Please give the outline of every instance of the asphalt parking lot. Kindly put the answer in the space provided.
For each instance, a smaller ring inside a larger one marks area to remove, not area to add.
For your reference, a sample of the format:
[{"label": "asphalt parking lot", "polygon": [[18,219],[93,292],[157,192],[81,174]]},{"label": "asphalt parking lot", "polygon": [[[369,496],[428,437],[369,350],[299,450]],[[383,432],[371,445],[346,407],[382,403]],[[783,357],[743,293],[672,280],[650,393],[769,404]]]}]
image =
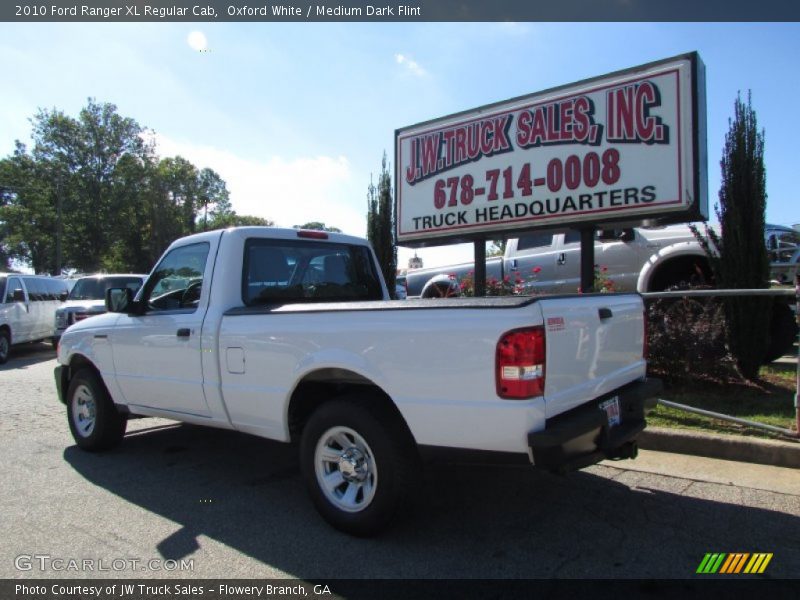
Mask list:
[{"label": "asphalt parking lot", "polygon": [[[293,447],[248,436],[150,419],[132,421],[125,442],[115,451],[100,455],[85,454],[73,444],[53,383],[54,351],[47,345],[19,348],[0,370],[0,437],[5,457],[0,466],[4,534],[0,540],[0,577],[139,577],[146,568],[146,577],[301,578],[691,578],[707,552],[766,552],[775,554],[763,577],[796,577],[800,570],[800,476],[793,470],[691,457],[678,457],[644,452],[641,461],[604,464],[562,478],[523,467],[510,468],[440,465],[429,468],[409,517],[379,539],[354,539],[333,531],[317,516],[303,488]],[[95,561],[92,572],[66,570],[55,559]]]}]

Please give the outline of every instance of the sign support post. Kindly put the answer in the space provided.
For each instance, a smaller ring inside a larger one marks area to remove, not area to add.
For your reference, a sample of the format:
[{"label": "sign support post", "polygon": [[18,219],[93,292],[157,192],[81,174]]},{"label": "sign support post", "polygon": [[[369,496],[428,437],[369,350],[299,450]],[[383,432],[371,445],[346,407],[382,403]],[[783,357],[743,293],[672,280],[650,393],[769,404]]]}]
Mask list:
[{"label": "sign support post", "polygon": [[594,289],[595,270],[594,241],[597,227],[589,226],[580,229],[580,288],[582,293],[591,293],[598,290]]},{"label": "sign support post", "polygon": [[474,273],[473,288],[475,297],[484,297],[486,294],[486,243],[485,239],[478,239],[474,241]]}]

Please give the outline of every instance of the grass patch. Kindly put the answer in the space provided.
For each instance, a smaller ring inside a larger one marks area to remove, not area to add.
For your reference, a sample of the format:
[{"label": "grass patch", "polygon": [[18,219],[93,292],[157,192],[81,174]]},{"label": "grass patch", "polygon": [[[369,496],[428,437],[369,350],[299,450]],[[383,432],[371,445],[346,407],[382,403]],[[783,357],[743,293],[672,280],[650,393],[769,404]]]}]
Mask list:
[{"label": "grass patch", "polygon": [[[694,407],[788,429],[795,429],[794,396],[796,392],[796,365],[774,363],[761,369],[760,380],[755,382],[718,383],[710,382],[674,383],[666,388],[660,397],[664,399]],[[690,413],[660,405],[648,417],[649,426],[701,430],[707,432],[773,438],[782,437],[758,429]]]}]

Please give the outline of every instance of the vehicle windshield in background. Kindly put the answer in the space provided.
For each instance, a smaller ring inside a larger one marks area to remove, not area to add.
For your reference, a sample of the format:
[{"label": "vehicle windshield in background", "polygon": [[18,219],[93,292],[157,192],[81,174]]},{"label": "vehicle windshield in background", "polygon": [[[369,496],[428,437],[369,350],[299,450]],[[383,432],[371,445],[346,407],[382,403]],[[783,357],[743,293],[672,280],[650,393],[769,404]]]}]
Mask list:
[{"label": "vehicle windshield in background", "polygon": [[246,241],[242,293],[245,304],[249,306],[275,303],[321,301],[381,300],[384,295],[368,249],[364,246],[289,240],[271,240],[254,238]]},{"label": "vehicle windshield in background", "polygon": [[142,281],[140,277],[131,276],[129,277],[118,277],[86,278],[78,280],[69,294],[68,300],[103,300],[105,297],[105,291],[110,288],[127,287],[136,292],[141,285]]}]

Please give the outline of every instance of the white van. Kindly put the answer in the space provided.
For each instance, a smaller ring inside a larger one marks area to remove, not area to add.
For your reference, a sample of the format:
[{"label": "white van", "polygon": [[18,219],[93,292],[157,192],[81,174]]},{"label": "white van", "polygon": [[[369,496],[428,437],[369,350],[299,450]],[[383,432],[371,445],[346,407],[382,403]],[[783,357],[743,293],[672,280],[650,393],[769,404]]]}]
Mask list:
[{"label": "white van", "polygon": [[42,276],[0,273],[0,365],[8,360],[11,345],[35,341],[53,339],[55,335],[55,311],[66,299],[69,289],[67,281],[60,279]]}]

